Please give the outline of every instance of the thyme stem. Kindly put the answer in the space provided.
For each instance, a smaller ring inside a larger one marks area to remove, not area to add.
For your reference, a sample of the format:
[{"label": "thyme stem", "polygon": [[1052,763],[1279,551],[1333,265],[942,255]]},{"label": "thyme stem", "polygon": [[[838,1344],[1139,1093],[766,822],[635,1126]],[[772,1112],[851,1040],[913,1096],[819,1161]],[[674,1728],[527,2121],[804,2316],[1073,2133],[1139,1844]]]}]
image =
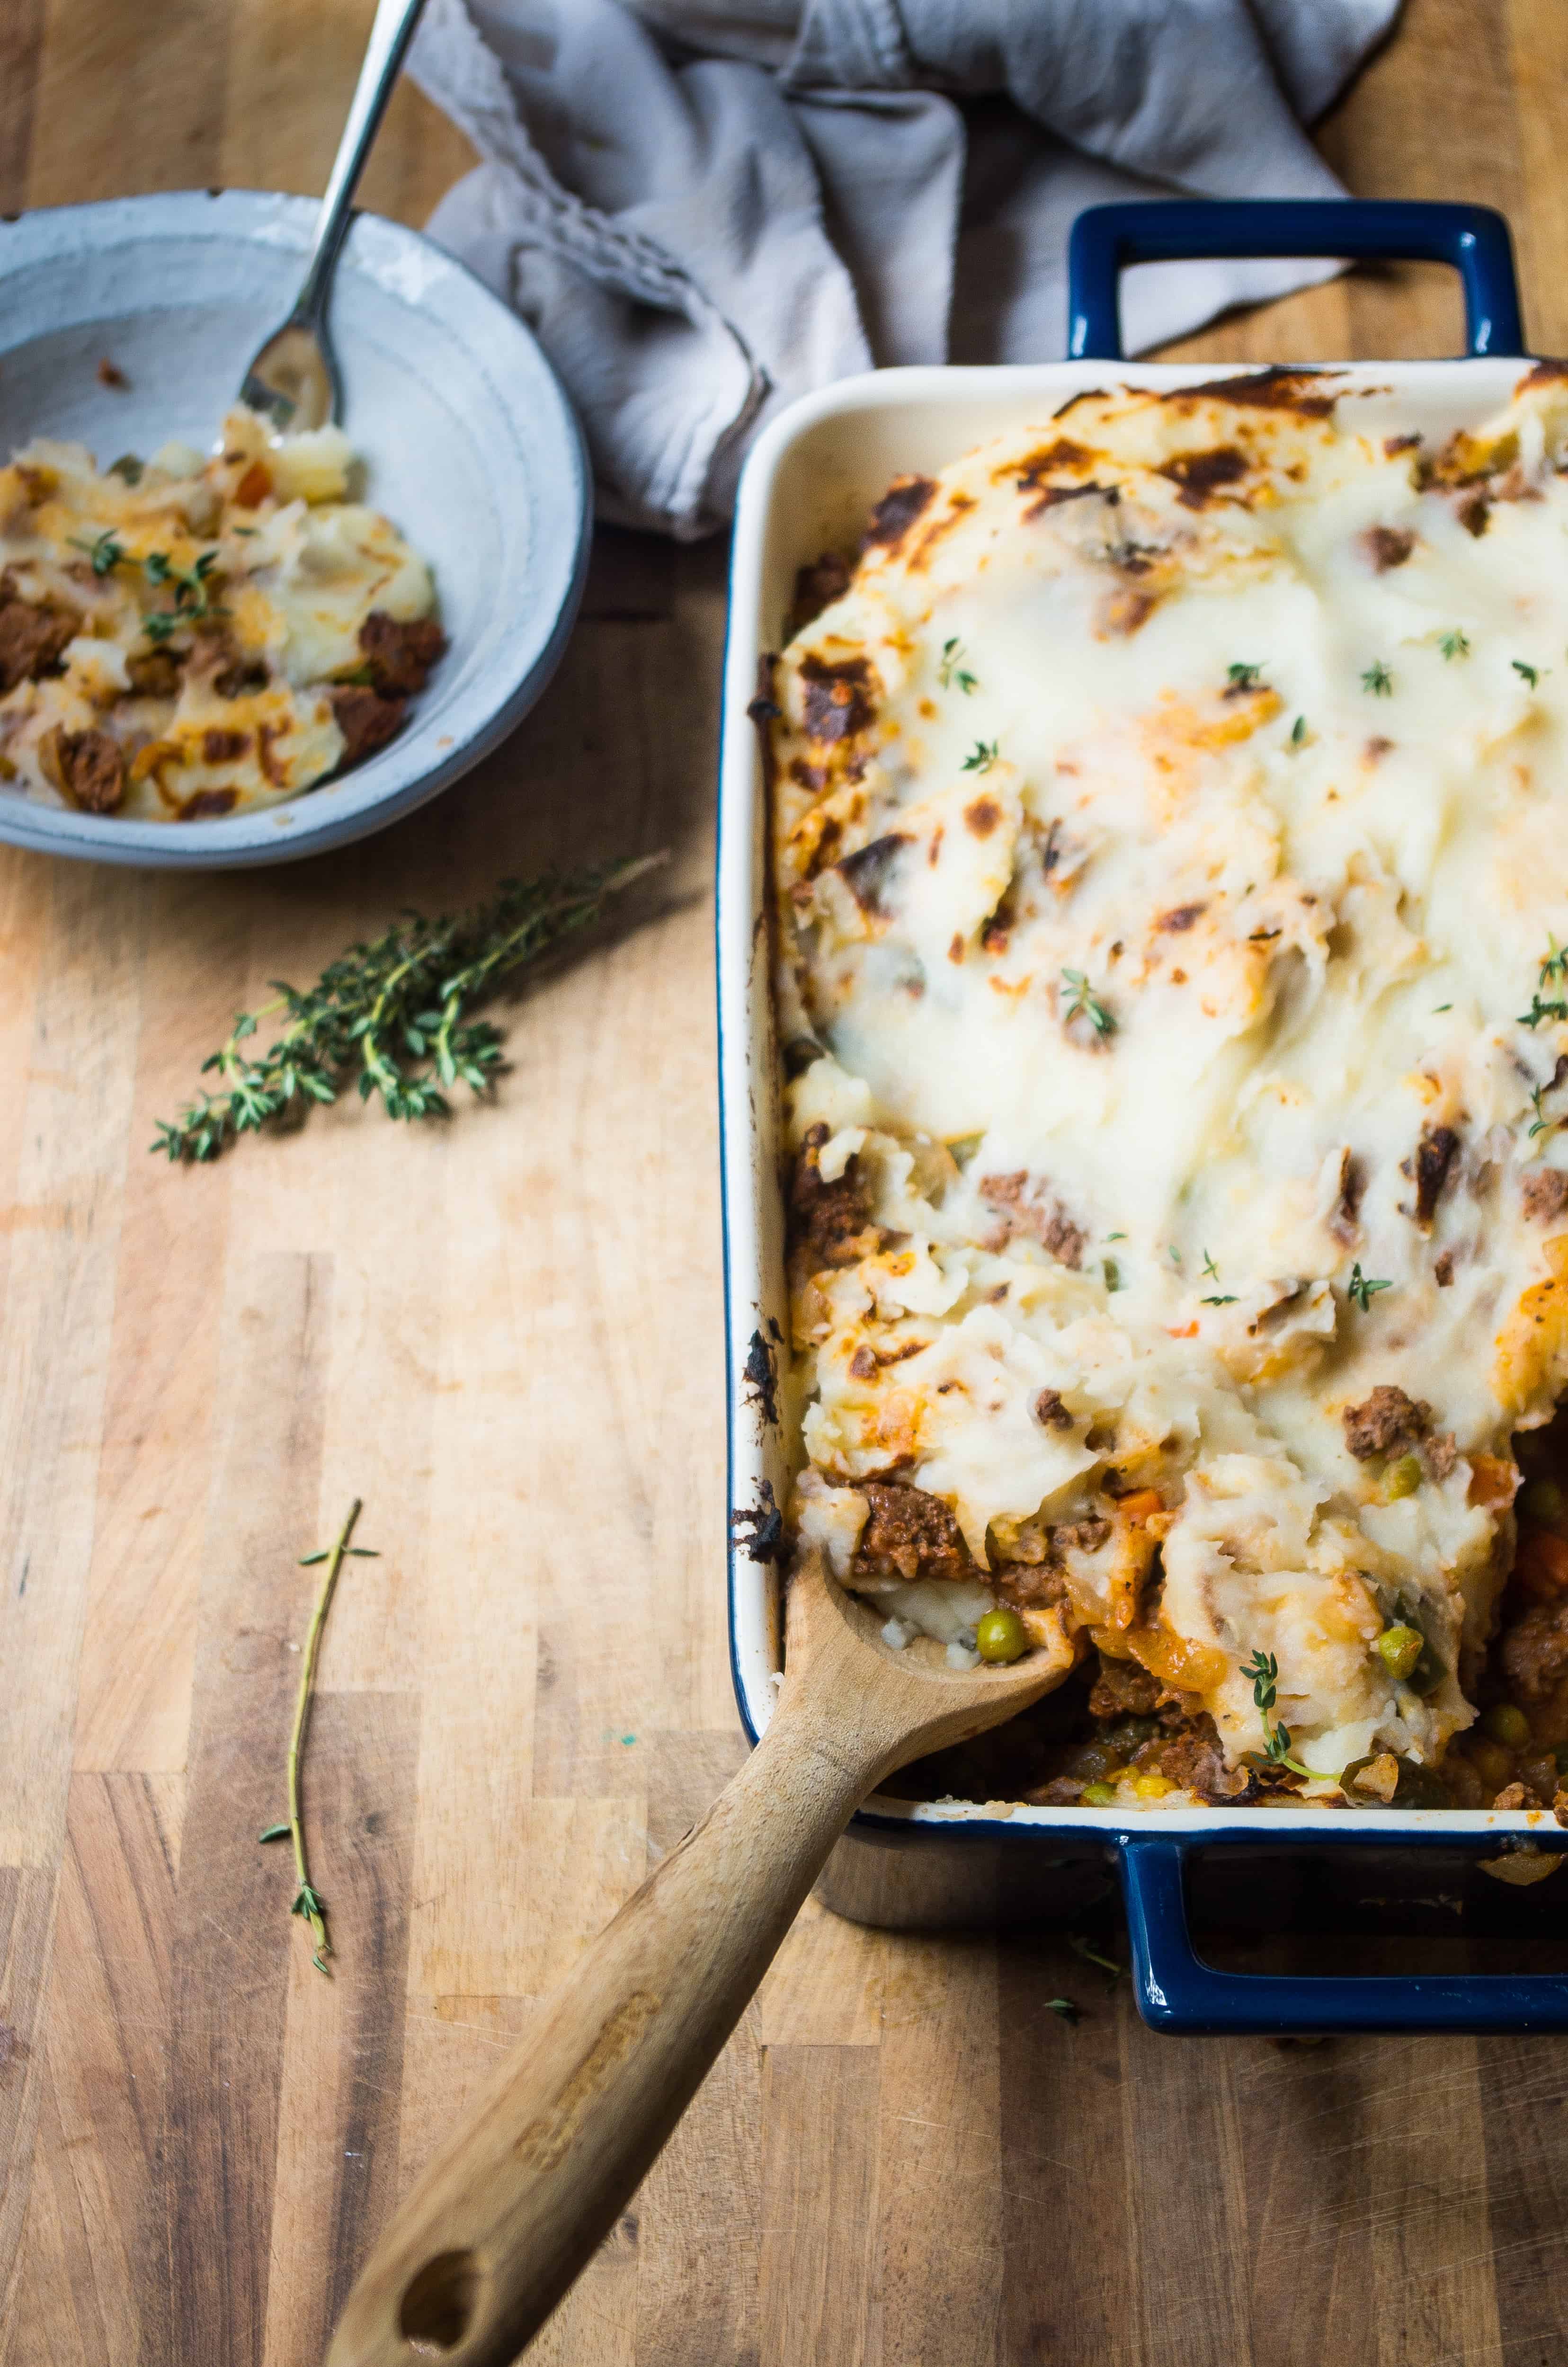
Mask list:
[{"label": "thyme stem", "polygon": [[325,1959],[332,1952],[326,1926],[324,1902],[311,1883],[302,1827],[300,1775],[321,1639],[337,1577],[363,1504],[356,1497],[328,1557],[306,1637],[300,1686],[287,1763],[289,1825],[299,1886],[291,1911],[308,1920],[313,1941],[312,1964],[324,1974],[329,1973]]}]

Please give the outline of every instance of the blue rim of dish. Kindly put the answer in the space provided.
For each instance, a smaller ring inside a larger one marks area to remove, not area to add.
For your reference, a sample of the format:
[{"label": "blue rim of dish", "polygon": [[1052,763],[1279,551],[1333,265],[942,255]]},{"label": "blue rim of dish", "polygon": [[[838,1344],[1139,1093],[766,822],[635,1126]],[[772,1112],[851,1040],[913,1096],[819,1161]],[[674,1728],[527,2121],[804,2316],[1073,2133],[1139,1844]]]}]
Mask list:
[{"label": "blue rim of dish", "polygon": [[[386,296],[415,311],[437,300],[442,313],[484,323],[483,361],[473,339],[464,340],[501,409],[515,408],[499,391],[507,350],[535,383],[529,393],[551,402],[574,489],[577,527],[569,564],[562,568],[551,626],[528,654],[524,671],[498,705],[473,692],[449,717],[452,743],[437,761],[397,787],[377,787],[374,758],[362,769],[260,812],[189,823],[126,820],[107,830],[105,820],[40,806],[22,797],[0,797],[0,841],[38,853],[147,869],[226,870],[301,861],[358,841],[417,810],[469,771],[522,721],[556,671],[580,607],[591,553],[594,504],[590,458],[575,411],[537,341],[517,316],[465,266],[419,232],[376,214],[354,214],[338,268],[361,272]],[[305,255],[319,210],[317,200],[284,193],[235,189],[176,191],[31,211],[0,220],[0,298],[10,273],[57,259],[66,264],[77,248],[68,231],[89,218],[124,221],[124,238],[105,240],[96,252],[142,242],[150,231],[199,238],[207,213],[213,241],[256,240]],[[400,269],[413,254],[425,276],[417,307],[399,283]]]}]

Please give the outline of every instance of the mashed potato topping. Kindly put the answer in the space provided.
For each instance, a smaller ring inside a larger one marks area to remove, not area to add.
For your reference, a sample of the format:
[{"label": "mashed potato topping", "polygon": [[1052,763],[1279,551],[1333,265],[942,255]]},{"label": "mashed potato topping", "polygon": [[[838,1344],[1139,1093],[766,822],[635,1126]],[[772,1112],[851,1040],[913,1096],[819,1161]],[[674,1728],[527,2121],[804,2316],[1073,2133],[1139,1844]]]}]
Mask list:
[{"label": "mashed potato topping", "polygon": [[390,739],[442,648],[429,570],[384,517],[349,498],[355,461],[347,438],[335,426],[280,438],[255,413],[237,408],[225,419],[221,447],[211,459],[171,444],[145,462],[127,455],[101,473],[84,447],[36,439],[0,471],[0,778],[42,802],[151,820],[200,819],[269,805],[294,796]]},{"label": "mashed potato topping", "polygon": [[[1513,1435],[1548,1422],[1568,1374],[1568,374],[1541,365],[1502,413],[1441,447],[1366,432],[1331,377],[1277,372],[1173,393],[1104,392],[887,493],[852,571],[824,561],[801,591],[825,606],[767,668],[758,706],[771,775],[794,1224],[793,1315],[809,1398],[794,1534],[892,1614],[963,1646],[986,1603],[1010,1604],[1039,1642],[1068,1638],[1148,1714],[1158,1705],[1210,1747],[1210,1797],[1262,1779],[1325,1796],[1347,1766],[1429,1769],[1468,1726],[1515,1546]],[[967,1590],[954,1617],[932,1608],[943,1587]]]}]

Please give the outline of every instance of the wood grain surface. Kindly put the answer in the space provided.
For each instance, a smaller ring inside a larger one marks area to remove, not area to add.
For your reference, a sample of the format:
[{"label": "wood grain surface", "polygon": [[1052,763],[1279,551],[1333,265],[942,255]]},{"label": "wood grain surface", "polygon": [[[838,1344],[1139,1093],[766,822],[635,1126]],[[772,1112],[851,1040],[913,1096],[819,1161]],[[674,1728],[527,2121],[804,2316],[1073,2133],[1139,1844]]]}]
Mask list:
[{"label": "wood grain surface", "polygon": [[[722,1395],[709,889],[724,554],[604,535],[585,617],[546,701],[464,787],[368,845],[271,874],[149,878],[5,852],[0,866],[0,2367],[314,2367],[356,2264],[406,2181],[581,1947],[738,1762],[722,1621]],[[1560,2041],[1345,2040],[1316,2047],[1153,2038],[1061,1937],[999,1942],[876,1934],[809,1906],[677,2136],[530,2356],[553,2367],[1556,2367],[1568,2352],[1568,2056]],[[174,1172],[144,1150],[236,1009],[279,974],[299,979],[402,904],[468,901],[505,871],[665,845],[675,858],[659,884],[517,999],[496,1105],[415,1130],[346,1107],[199,1172]],[[320,187],[369,22],[369,0],[0,0],[0,209],[205,183]],[[1536,350],[1568,350],[1568,9],[1562,0],[1410,0],[1400,31],[1320,135],[1353,190],[1487,200],[1512,216]],[[1387,268],[1227,323],[1181,353],[1256,359],[1453,350],[1458,295],[1440,272]],[[330,1982],[311,1969],[282,1859],[254,1838],[279,1811],[290,1710],[314,1579],[297,1558],[327,1540],[357,1492],[368,1508],[331,1619],[307,1772],[309,1831],[338,1948]],[[395,99],[369,175],[367,203],[416,222],[469,160],[462,142],[408,88]]]}]

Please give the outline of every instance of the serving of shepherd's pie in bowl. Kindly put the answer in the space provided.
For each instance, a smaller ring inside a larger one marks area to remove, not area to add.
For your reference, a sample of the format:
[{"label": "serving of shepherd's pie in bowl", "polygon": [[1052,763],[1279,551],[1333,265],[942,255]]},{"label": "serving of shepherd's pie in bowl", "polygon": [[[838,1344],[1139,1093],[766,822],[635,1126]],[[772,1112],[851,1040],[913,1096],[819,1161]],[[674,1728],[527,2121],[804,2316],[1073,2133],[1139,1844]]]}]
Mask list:
[{"label": "serving of shepherd's pie in bowl", "polygon": [[37,212],[0,226],[0,836],[41,850],[131,864],[222,867],[296,858],[379,829],[449,787],[519,720],[553,671],[581,595],[592,490],[575,421],[552,373],[523,323],[464,269],[415,232],[369,215],[355,219],[334,285],[334,328],[345,387],[342,426],[281,437],[234,402],[245,358],[290,302],[317,214],[312,200],[266,194],[187,192]]}]

